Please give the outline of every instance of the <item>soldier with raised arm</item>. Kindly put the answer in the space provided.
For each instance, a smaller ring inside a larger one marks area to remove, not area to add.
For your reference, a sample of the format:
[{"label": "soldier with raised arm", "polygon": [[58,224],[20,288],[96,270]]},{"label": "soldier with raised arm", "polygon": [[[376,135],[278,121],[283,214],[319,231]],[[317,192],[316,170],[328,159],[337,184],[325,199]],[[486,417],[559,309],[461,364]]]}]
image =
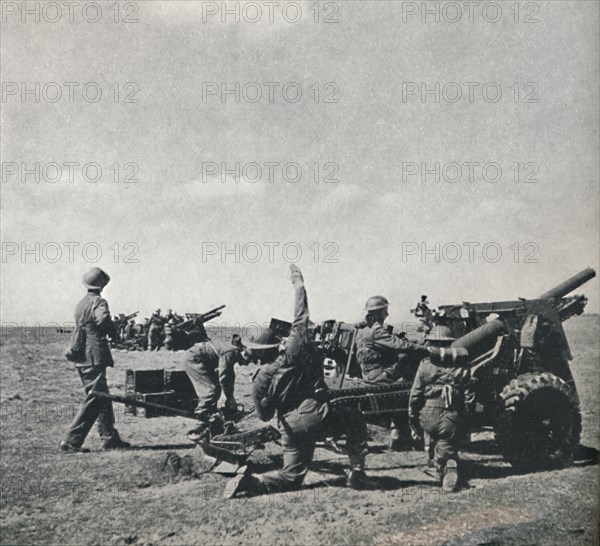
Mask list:
[{"label": "soldier with raised arm", "polygon": [[281,345],[279,355],[275,362],[261,367],[253,377],[253,396],[257,414],[262,421],[269,421],[276,413],[283,450],[283,469],[260,475],[241,473],[227,483],[224,497],[229,498],[242,493],[252,495],[297,489],[301,486],[313,457],[317,438],[346,434],[346,447],[350,461],[351,469],[347,478],[347,486],[359,489],[368,484],[364,469],[364,461],[367,450],[367,429],[362,415],[352,410],[331,408],[327,402],[327,387],[323,378],[322,360],[315,345],[309,338],[309,314],[306,290],[301,272],[295,265],[290,265],[295,295],[295,307],[294,318],[290,335]]}]

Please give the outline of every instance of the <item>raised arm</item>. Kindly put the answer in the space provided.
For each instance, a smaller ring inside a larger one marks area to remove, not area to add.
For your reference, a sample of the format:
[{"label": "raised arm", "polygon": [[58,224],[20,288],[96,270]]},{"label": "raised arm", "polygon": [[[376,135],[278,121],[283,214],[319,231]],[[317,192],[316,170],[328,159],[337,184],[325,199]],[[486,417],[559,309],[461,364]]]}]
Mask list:
[{"label": "raised arm", "polygon": [[303,347],[308,340],[308,333],[309,313],[307,295],[302,274],[299,268],[295,264],[290,265],[292,283],[294,288],[295,307],[294,316],[291,332],[286,344],[286,353],[291,360],[295,359],[300,353]]}]

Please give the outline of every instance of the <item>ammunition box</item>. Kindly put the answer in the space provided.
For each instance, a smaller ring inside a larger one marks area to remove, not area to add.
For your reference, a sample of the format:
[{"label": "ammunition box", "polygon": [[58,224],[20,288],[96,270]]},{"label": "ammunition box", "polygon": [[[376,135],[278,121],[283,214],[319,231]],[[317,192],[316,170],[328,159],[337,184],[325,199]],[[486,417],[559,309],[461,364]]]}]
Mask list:
[{"label": "ammunition box", "polygon": [[186,372],[182,370],[164,370],[164,377],[165,390],[173,391],[172,406],[187,411],[192,411],[197,407],[198,399],[194,387]]},{"label": "ammunition box", "polygon": [[137,393],[157,393],[165,391],[164,374],[164,370],[140,370],[126,369],[125,388],[126,394]]}]

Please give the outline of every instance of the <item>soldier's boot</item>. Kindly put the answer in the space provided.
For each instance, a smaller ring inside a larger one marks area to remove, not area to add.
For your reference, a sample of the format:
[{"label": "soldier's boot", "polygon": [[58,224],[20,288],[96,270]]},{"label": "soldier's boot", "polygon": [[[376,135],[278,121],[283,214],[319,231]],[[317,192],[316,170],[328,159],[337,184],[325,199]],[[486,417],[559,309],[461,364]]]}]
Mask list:
[{"label": "soldier's boot", "polygon": [[125,441],[120,438],[113,439],[107,440],[103,442],[103,449],[105,450],[126,449],[131,447],[131,443]]},{"label": "soldier's boot", "polygon": [[397,428],[392,428],[391,430],[389,443],[388,445],[390,450],[396,451],[400,451],[402,447],[402,440],[400,432]]},{"label": "soldier's boot", "polygon": [[126,449],[131,447],[131,443],[122,440],[117,430],[115,429],[111,437],[103,440],[103,449],[105,450]]},{"label": "soldier's boot", "polygon": [[346,482],[347,487],[357,490],[362,490],[367,489],[371,486],[371,482],[368,478],[364,470],[364,469],[355,468],[351,469],[347,477]]},{"label": "soldier's boot", "polygon": [[224,499],[231,499],[244,493],[248,496],[254,496],[266,493],[268,492],[264,483],[257,477],[252,475],[248,470],[248,466],[243,466],[238,470],[238,474],[230,480],[226,484],[223,496]]},{"label": "soldier's boot", "polygon": [[444,468],[442,482],[442,489],[447,492],[453,492],[457,491],[458,483],[458,466],[457,461],[453,459],[449,459],[446,463]]},{"label": "soldier's boot", "polygon": [[89,453],[90,450],[86,448],[80,446],[76,446],[64,440],[59,443],[59,448],[61,452],[70,453]]},{"label": "soldier's boot", "polygon": [[194,412],[199,422],[198,426],[188,431],[187,436],[188,439],[193,442],[198,442],[208,435],[209,431],[209,425],[211,414],[209,410],[199,408]]},{"label": "soldier's boot", "polygon": [[346,480],[346,486],[356,490],[366,489],[369,488],[371,484],[364,470],[365,462],[366,449],[359,453],[349,453],[351,468]]},{"label": "soldier's boot", "polygon": [[212,437],[221,435],[226,432],[231,433],[235,432],[235,427],[227,429],[220,413],[217,410],[207,409],[199,411],[197,409],[195,413],[199,421],[199,426],[187,432],[187,438],[193,442],[198,442],[209,436]]}]

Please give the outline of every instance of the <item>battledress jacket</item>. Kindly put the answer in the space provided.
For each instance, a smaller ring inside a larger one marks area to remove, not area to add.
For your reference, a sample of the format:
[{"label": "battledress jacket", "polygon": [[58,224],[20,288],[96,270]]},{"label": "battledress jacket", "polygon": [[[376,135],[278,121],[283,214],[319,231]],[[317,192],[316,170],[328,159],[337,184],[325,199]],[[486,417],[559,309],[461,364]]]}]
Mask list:
[{"label": "battledress jacket", "polygon": [[208,340],[194,344],[186,353],[186,359],[196,365],[200,364],[204,370],[211,372],[218,371],[218,377],[222,390],[226,397],[232,397],[234,393],[235,375],[234,366],[240,359],[241,350],[230,342],[223,342],[215,340]]},{"label": "battledress jacket", "polygon": [[253,396],[258,417],[264,421],[270,420],[274,415],[276,411],[280,417],[297,408],[306,400],[317,397],[328,388],[323,377],[322,362],[314,344],[310,341],[308,331],[309,315],[307,295],[302,279],[294,280],[295,302],[294,319],[290,334],[285,343],[285,349],[273,363],[261,367],[253,377]]},{"label": "battledress jacket", "polygon": [[378,377],[381,371],[392,367],[397,363],[399,354],[415,355],[417,361],[428,354],[428,350],[422,346],[406,341],[391,333],[381,323],[377,322],[370,326],[366,325],[358,331],[356,342],[357,352],[357,359],[361,367],[363,378],[370,381]]},{"label": "battledress jacket", "polygon": [[114,337],[116,328],[111,316],[107,301],[94,292],[88,292],[84,298],[80,301],[76,308],[75,315],[75,320],[77,324],[84,328],[86,340],[85,345],[86,362],[76,364],[77,367],[87,367],[92,366],[113,367],[113,360],[106,336]]},{"label": "battledress jacket", "polygon": [[442,408],[454,405],[461,405],[463,401],[464,390],[471,378],[470,369],[461,367],[452,368],[439,366],[431,362],[430,358],[426,358],[421,361],[413,383],[409,400],[409,416],[418,416],[425,405]]}]

